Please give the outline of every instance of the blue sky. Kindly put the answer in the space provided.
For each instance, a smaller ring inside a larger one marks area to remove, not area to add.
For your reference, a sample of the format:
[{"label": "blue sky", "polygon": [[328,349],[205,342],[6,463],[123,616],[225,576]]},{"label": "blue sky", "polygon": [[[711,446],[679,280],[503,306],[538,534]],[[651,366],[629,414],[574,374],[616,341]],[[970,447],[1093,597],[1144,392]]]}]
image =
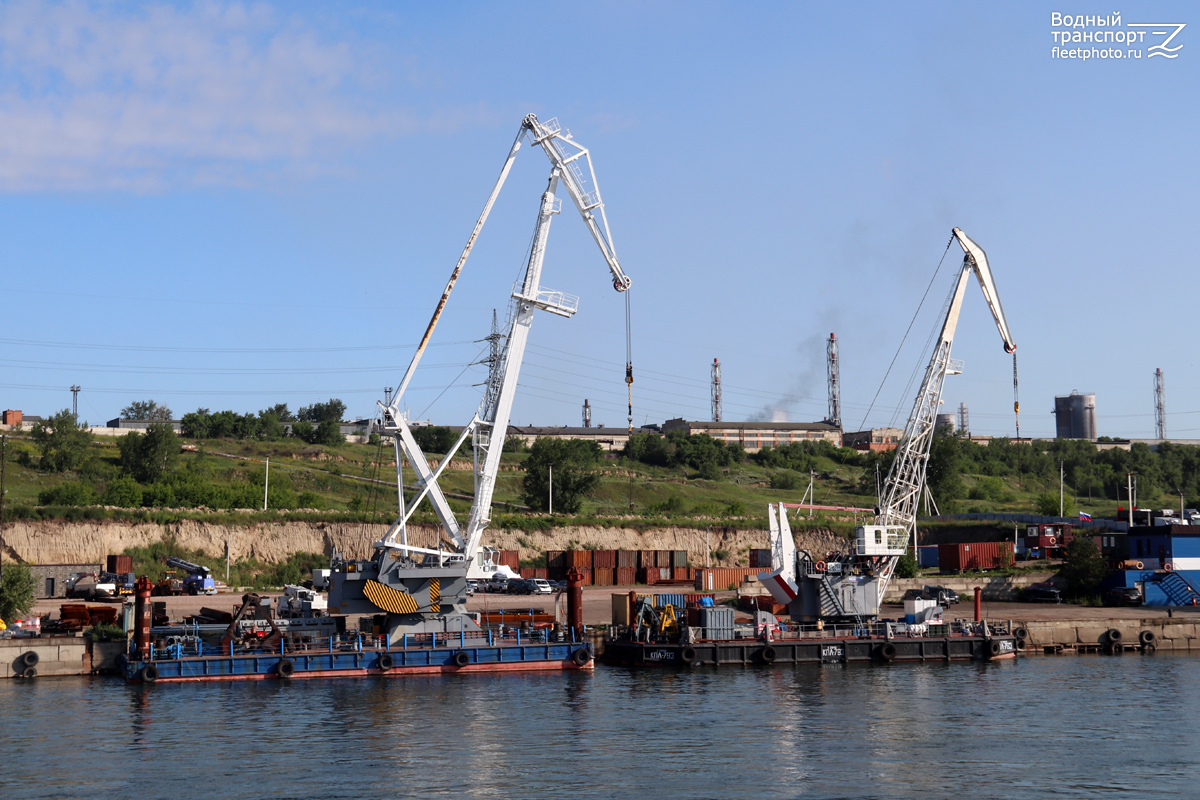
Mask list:
[{"label": "blue sky", "polygon": [[[1199,17],[1188,3],[1121,3],[1122,22],[1184,23],[1177,59],[1054,60],[1051,12],[1110,15],[1112,7],[1048,4],[560,3],[98,4],[0,3],[0,251],[6,294],[0,332],[0,405],[43,415],[70,405],[69,385],[81,384],[80,416],[101,424],[131,400],[154,399],[181,413],[201,407],[242,411],[342,397],[353,415],[371,415],[384,386],[396,385],[526,112],[559,119],[592,153],[618,254],[632,281],[635,423],[708,418],[711,359],[723,362],[725,419],[818,420],[826,414],[824,340],[832,330],[841,343],[845,427],[904,423],[914,390],[908,385],[962,255],[952,248],[872,413],[866,412],[957,224],[987,250],[1019,350],[1023,435],[1053,435],[1053,395],[1094,391],[1100,434],[1151,437],[1153,369],[1165,371],[1169,436],[1200,438],[1200,396],[1192,324],[1196,260]],[[583,224],[569,207],[553,224],[542,285],[582,297],[575,319],[537,318],[512,422],[577,425],[585,396],[598,424],[624,425],[624,304]],[[539,151],[523,150],[405,401],[414,417],[465,424],[479,401],[480,343],[520,271],[549,164]],[[945,410],[967,402],[975,434],[1013,433],[1011,364],[976,286],[970,288],[954,351],[967,370],[947,380]]]}]

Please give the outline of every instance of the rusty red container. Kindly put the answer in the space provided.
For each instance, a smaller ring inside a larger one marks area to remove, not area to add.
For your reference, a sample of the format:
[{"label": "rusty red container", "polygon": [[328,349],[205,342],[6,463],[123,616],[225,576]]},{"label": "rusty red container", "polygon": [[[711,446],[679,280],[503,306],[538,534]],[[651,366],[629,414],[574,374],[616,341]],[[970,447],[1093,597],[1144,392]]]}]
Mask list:
[{"label": "rusty red container", "polygon": [[633,567],[618,567],[614,572],[614,585],[625,586],[629,586],[634,585],[637,581],[637,570]]},{"label": "rusty red container", "polygon": [[994,569],[1013,563],[1013,542],[983,542],[966,544],[939,544],[938,549],[940,571],[945,572],[959,572]]}]

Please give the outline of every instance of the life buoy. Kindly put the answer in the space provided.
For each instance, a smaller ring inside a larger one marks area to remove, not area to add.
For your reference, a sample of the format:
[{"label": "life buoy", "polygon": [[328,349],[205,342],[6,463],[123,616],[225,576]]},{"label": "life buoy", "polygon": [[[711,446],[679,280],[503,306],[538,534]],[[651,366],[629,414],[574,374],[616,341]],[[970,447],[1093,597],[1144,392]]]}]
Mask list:
[{"label": "life buoy", "polygon": [[289,679],[294,675],[295,669],[294,661],[285,658],[280,661],[277,666],[277,673],[280,678],[285,679]]},{"label": "life buoy", "polygon": [[38,664],[40,659],[39,654],[35,651],[27,651],[19,658],[22,664],[27,667],[34,667]]},{"label": "life buoy", "polygon": [[1135,564],[1136,569],[1144,569],[1144,565],[1142,561],[1136,561]]},{"label": "life buoy", "polygon": [[684,647],[680,652],[680,661],[685,665],[691,665],[695,661],[697,654],[695,648],[689,645]]},{"label": "life buoy", "polygon": [[590,662],[592,655],[589,649],[585,647],[579,647],[572,655],[572,660],[576,665],[581,667]]},{"label": "life buoy", "polygon": [[1163,569],[1168,572],[1173,571],[1173,566],[1170,562],[1167,562],[1163,564]]},{"label": "life buoy", "polygon": [[1051,546],[1055,546],[1056,544],[1056,537],[1052,536],[1048,537],[1048,545]]},{"label": "life buoy", "polygon": [[815,570],[822,573],[826,571],[826,566],[827,566],[825,561],[817,561],[814,566]]},{"label": "life buoy", "polygon": [[879,647],[879,654],[882,660],[886,662],[892,661],[897,656],[897,650],[895,644],[888,642]]},{"label": "life buoy", "polygon": [[159,678],[159,670],[156,664],[147,664],[141,671],[141,678],[144,683],[155,683]]},{"label": "life buoy", "polygon": [[470,656],[464,649],[456,652],[453,658],[454,664],[459,667],[464,667],[470,663]]},{"label": "life buoy", "polygon": [[760,657],[764,664],[773,664],[777,657],[777,653],[774,647],[770,646],[766,646],[760,652]]},{"label": "life buoy", "polygon": [[394,658],[391,653],[384,652],[378,659],[378,666],[381,671],[388,671],[394,667]]}]

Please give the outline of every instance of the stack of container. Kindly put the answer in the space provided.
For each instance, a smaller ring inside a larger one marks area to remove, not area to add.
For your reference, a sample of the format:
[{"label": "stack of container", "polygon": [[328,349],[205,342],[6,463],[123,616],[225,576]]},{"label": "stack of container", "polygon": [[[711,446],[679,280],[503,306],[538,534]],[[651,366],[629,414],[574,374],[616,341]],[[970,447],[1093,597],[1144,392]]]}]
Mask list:
[{"label": "stack of container", "polygon": [[122,575],[133,572],[133,557],[129,555],[110,555],[107,556],[106,571]]},{"label": "stack of container", "polygon": [[618,550],[594,550],[592,554],[593,579],[595,585],[606,586],[614,585]]},{"label": "stack of container", "polygon": [[770,549],[751,549],[749,552],[749,568],[770,569],[772,565],[772,557]]}]

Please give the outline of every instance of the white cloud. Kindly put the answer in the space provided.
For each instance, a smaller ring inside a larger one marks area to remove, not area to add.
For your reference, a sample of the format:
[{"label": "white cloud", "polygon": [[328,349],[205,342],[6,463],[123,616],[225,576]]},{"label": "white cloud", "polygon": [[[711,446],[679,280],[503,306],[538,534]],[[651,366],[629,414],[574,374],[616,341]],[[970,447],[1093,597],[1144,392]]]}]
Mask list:
[{"label": "white cloud", "polygon": [[483,108],[447,109],[420,116],[387,102],[388,69],[377,48],[362,42],[337,40],[299,19],[282,16],[271,6],[215,3],[145,6],[70,2],[14,4],[0,7],[0,192],[116,190],[155,191],[182,186],[242,184],[266,174],[312,174],[326,169],[343,150],[383,137],[460,126],[487,116]]}]

